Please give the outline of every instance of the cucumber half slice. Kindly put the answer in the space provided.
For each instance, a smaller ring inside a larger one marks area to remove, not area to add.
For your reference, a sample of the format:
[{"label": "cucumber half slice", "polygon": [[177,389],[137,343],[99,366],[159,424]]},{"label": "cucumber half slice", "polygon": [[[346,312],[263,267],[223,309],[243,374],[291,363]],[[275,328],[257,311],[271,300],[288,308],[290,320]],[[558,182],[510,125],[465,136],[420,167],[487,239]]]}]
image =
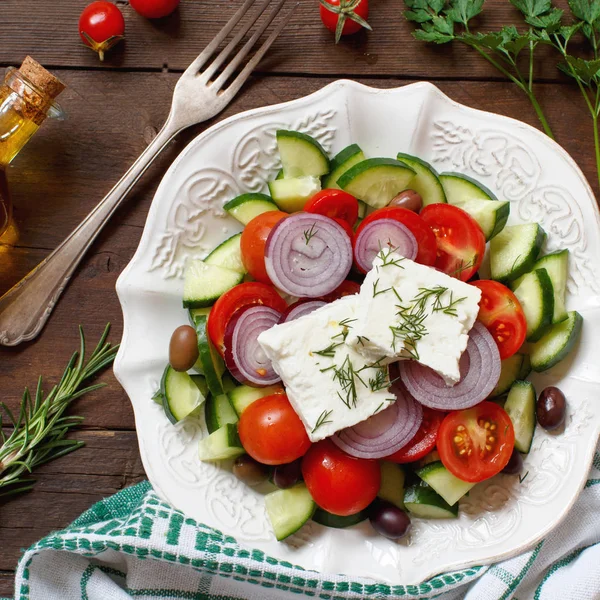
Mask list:
[{"label": "cucumber half slice", "polygon": [[378,497],[391,503],[401,509],[404,509],[404,490],[405,474],[401,465],[388,461],[380,461],[381,477],[381,485],[378,493]]},{"label": "cucumber half slice", "polygon": [[243,264],[240,245],[241,232],[230,237],[215,248],[204,260],[205,264],[218,266],[232,270],[242,274],[246,274],[247,270]]},{"label": "cucumber half slice", "polygon": [[207,331],[207,316],[203,315],[199,315],[195,322],[198,341],[199,359],[206,382],[211,393],[215,396],[219,396],[225,393],[222,377],[223,373],[220,367],[222,360],[213,346],[209,338]]},{"label": "cucumber half slice", "polygon": [[227,424],[199,441],[198,452],[200,461],[207,461],[224,460],[237,457],[245,452],[240,442],[236,424]]},{"label": "cucumber half slice", "polygon": [[577,341],[581,332],[583,319],[577,311],[569,312],[566,320],[554,326],[537,342],[531,346],[531,354],[530,352],[531,365],[534,371],[539,372],[544,371],[552,367],[565,358],[572,349]]},{"label": "cucumber half slice", "polygon": [[342,175],[337,182],[340,187],[372,207],[379,208],[386,206],[398,193],[408,188],[417,173],[411,167],[397,160],[385,158],[372,158],[359,162]]},{"label": "cucumber half slice", "polygon": [[210,434],[228,424],[234,424],[238,422],[238,417],[230,403],[228,396],[225,394],[217,396],[209,396],[206,401],[205,406],[205,417],[208,430]]},{"label": "cucumber half slice", "polygon": [[513,424],[515,439],[515,447],[519,452],[528,453],[530,449],[534,433],[536,422],[536,415],[535,411],[536,399],[536,393],[532,382],[519,380],[514,382],[508,394],[504,407]]},{"label": "cucumber half slice", "polygon": [[273,385],[259,388],[245,385],[240,385],[228,391],[228,396],[232,406],[238,416],[241,416],[244,410],[255,401],[266,396],[278,393],[283,393],[283,387],[279,384],[275,384]]},{"label": "cucumber half slice", "polygon": [[231,289],[241,282],[243,278],[243,273],[215,265],[207,264],[201,260],[193,260],[188,263],[185,270],[184,283],[183,304],[184,308],[199,308],[211,306],[222,294]]},{"label": "cucumber half slice", "polygon": [[277,540],[280,541],[291,535],[300,529],[313,515],[316,509],[316,505],[304,483],[299,483],[288,489],[281,489],[270,493],[265,496],[265,503],[267,514],[272,525]]},{"label": "cucumber half slice", "polygon": [[436,203],[446,203],[447,201],[445,193],[437,172],[430,164],[417,157],[402,153],[398,153],[397,159],[412,168],[417,173],[410,185],[412,190],[416,191],[421,197],[423,202],[423,206]]},{"label": "cucumber half slice", "polygon": [[514,282],[514,293],[522,307],[527,323],[527,341],[532,342],[538,341],[551,325],[554,312],[554,295],[552,283],[546,269],[542,268],[526,274]]},{"label": "cucumber half slice", "polygon": [[465,495],[475,484],[461,480],[448,471],[441,462],[434,462],[416,471],[416,474],[432,488],[451,506],[455,505],[461,497]]},{"label": "cucumber half slice", "polygon": [[168,419],[173,423],[177,423],[195,411],[205,400],[206,396],[188,373],[175,371],[169,364],[164,371],[161,383],[161,391],[163,408]]},{"label": "cucumber half slice", "polygon": [[493,201],[497,199],[493,192],[476,180],[464,174],[453,172],[445,172],[440,175],[439,178],[444,189],[448,203],[455,204],[469,200],[474,200]]},{"label": "cucumber half slice", "polygon": [[300,132],[287,130],[278,130],[276,134],[277,143],[285,179],[304,177],[319,177],[329,173],[329,161],[327,154],[318,141],[306,134]]},{"label": "cucumber half slice", "polygon": [[490,265],[492,279],[504,282],[509,282],[532,270],[546,236],[544,230],[536,223],[530,223],[506,227],[490,241]]},{"label": "cucumber half slice", "polygon": [[312,517],[315,522],[328,527],[337,528],[346,528],[357,524],[367,519],[370,512],[366,509],[357,513],[347,516],[341,516],[335,515],[317,507]]},{"label": "cucumber half slice", "polygon": [[519,377],[523,367],[523,363],[527,355],[517,353],[501,361],[501,371],[498,383],[492,392],[491,397],[496,397],[506,393],[510,389],[513,384]]},{"label": "cucumber half slice", "polygon": [[565,305],[565,301],[568,272],[568,263],[569,251],[567,249],[541,257],[534,265],[535,269],[542,268],[546,269],[551,280],[554,293],[554,311],[552,320],[553,324],[557,324],[563,321],[567,318],[567,311]]},{"label": "cucumber half slice", "polygon": [[406,491],[404,497],[404,504],[409,512],[417,517],[438,519],[443,518],[455,518],[458,514],[458,504],[456,503],[452,506],[445,501],[433,488],[423,481],[411,486]]},{"label": "cucumber half slice", "polygon": [[365,160],[364,154],[357,144],[353,144],[341,150],[332,160],[330,166],[330,173],[323,180],[323,189],[340,189],[336,181],[347,171],[353,166],[361,161]]},{"label": "cucumber half slice", "polygon": [[260,193],[247,193],[239,196],[224,204],[223,209],[244,225],[246,225],[255,217],[265,212],[274,211],[279,210],[278,206],[274,203],[270,196]]},{"label": "cucumber half slice", "polygon": [[307,201],[321,189],[321,183],[318,177],[311,176],[288,179],[281,179],[272,181],[268,184],[273,200],[277,203],[278,209],[289,213],[302,211]]}]

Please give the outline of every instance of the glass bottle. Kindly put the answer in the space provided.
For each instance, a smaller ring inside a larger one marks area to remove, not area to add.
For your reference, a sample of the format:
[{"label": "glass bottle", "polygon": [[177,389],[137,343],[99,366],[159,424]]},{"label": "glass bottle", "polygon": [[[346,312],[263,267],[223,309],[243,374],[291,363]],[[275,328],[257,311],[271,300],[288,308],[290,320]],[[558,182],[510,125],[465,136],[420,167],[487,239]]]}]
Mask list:
[{"label": "glass bottle", "polygon": [[19,69],[8,68],[3,81],[0,85],[0,237],[5,232],[10,222],[12,211],[12,205],[8,191],[8,185],[6,177],[6,168],[47,117],[56,118],[63,118],[62,108],[53,100],[64,90],[65,85],[30,57],[27,57]]}]

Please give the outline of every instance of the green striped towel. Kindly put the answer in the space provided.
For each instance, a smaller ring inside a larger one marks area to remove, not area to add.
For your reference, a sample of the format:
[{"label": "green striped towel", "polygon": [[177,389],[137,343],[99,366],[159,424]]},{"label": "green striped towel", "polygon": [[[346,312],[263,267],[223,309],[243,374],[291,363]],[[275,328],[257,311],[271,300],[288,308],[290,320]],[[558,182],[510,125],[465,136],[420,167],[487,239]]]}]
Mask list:
[{"label": "green striped towel", "polygon": [[144,600],[155,599],[282,600],[304,596],[326,600],[401,598],[440,598],[444,600],[507,600],[512,598],[542,600],[600,599],[600,455],[597,451],[590,479],[569,516],[554,533],[525,554],[490,567],[475,567],[437,576],[419,585],[392,586],[370,580],[319,574],[242,547],[234,539],[189,518],[160,500],[147,481],[126,489],[94,505],[66,529],[47,536],[24,553],[16,575],[15,598],[21,600],[119,600],[134,597]]}]

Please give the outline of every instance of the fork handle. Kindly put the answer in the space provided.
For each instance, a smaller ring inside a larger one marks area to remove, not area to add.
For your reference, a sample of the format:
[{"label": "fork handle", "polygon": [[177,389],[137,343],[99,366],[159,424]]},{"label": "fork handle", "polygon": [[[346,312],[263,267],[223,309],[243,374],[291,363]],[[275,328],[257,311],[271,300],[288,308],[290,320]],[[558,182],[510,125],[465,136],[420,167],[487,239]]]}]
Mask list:
[{"label": "fork handle", "polygon": [[0,345],[13,346],[36,337],[43,327],[76,268],[90,246],[127,194],[160,153],[182,128],[176,125],[170,115],[162,128],[130,168],[103,199],[80,224],[51,254],[0,298]]}]

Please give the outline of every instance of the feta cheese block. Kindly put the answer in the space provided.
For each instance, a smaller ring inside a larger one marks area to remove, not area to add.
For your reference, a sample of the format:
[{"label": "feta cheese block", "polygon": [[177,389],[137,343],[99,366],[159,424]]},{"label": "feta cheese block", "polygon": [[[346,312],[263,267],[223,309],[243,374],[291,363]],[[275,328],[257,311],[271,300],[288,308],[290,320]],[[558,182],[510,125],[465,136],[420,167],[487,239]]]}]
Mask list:
[{"label": "feta cheese block", "polygon": [[416,263],[389,250],[383,250],[376,258],[361,287],[355,321],[346,341],[358,352],[370,359],[388,362],[399,359],[413,359],[439,373],[448,385],[453,385],[460,380],[459,360],[466,347],[469,333],[478,315],[481,292],[477,287],[469,285],[432,268]]},{"label": "feta cheese block", "polygon": [[284,383],[289,400],[305,427],[309,438],[314,442],[330,436],[334,433],[363,421],[396,401],[395,395],[388,391],[389,383],[387,366],[372,361],[345,343],[345,339],[354,326],[359,299],[358,294],[341,298],[298,319],[274,326],[260,334],[258,341]]}]

